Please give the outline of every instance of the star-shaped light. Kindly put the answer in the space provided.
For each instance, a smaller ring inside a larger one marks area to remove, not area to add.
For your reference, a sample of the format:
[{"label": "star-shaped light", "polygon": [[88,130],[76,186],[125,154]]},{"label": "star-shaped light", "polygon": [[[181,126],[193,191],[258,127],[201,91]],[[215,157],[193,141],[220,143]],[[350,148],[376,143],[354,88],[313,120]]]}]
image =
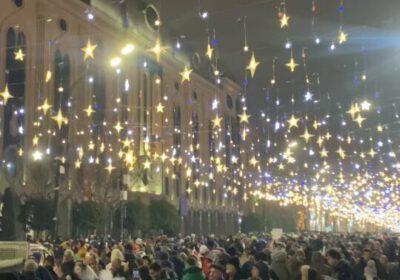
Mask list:
[{"label": "star-shaped light", "polygon": [[81,167],[82,162],[78,159],[78,161],[77,159],[74,163],[74,165],[76,169],[80,169]]},{"label": "star-shaped light", "polygon": [[53,106],[48,103],[48,99],[46,98],[41,106],[38,107],[38,110],[42,110],[44,114],[45,115],[46,115],[50,108],[51,109],[52,107]]},{"label": "star-shaped light", "polygon": [[325,135],[325,139],[328,141],[332,136],[329,132],[328,130],[327,133]]},{"label": "star-shaped light", "polygon": [[255,56],[253,51],[252,56],[252,57],[249,64],[246,69],[250,71],[252,79],[254,77],[256,70],[259,64],[260,63],[256,61]]},{"label": "star-shaped light", "polygon": [[62,125],[65,124],[65,125],[68,124],[68,119],[63,116],[62,111],[63,110],[59,109],[57,115],[56,115],[50,118],[53,120],[57,123],[59,129],[61,129]]},{"label": "star-shaped light", "polygon": [[382,125],[378,125],[377,127],[377,131],[380,132],[384,131],[383,130],[383,126]]},{"label": "star-shaped light", "polygon": [[123,148],[129,148],[132,142],[127,136],[125,139],[126,140],[121,141],[123,145]]},{"label": "star-shaped light", "polygon": [[17,153],[18,153],[19,156],[22,157],[24,153],[22,148],[19,148]]},{"label": "star-shaped light", "polygon": [[339,155],[341,158],[341,159],[345,159],[346,155],[344,150],[343,150],[341,146],[340,146],[338,150],[336,151]]},{"label": "star-shaped light", "polygon": [[36,134],[35,136],[34,134],[33,140],[32,138],[32,142],[33,146],[37,146],[38,144],[39,139]]},{"label": "star-shaped light", "polygon": [[126,153],[125,154],[124,163],[125,161],[126,166],[130,167],[133,166],[136,160],[136,158],[132,150],[131,150]]},{"label": "star-shaped light", "polygon": [[258,163],[258,161],[255,157],[254,155],[249,161],[250,165],[253,165],[251,166],[256,167]]},{"label": "star-shaped light", "polygon": [[307,103],[307,101],[311,101],[313,97],[313,94],[309,91],[308,90],[304,96],[304,99]]},{"label": "star-shaped light", "polygon": [[94,111],[91,104],[89,104],[89,106],[85,109],[84,110],[86,113],[89,118],[95,111],[95,109]]},{"label": "star-shaped light", "polygon": [[283,28],[288,26],[289,22],[290,16],[287,16],[286,13],[284,13],[281,18],[280,21],[280,27]]},{"label": "star-shaped light", "polygon": [[114,128],[117,132],[119,134],[123,128],[124,127],[122,127],[120,122],[116,122],[118,123],[114,126]]},{"label": "star-shaped light", "polygon": [[371,103],[366,100],[365,100],[360,104],[361,106],[361,110],[365,111],[369,111],[371,106]]},{"label": "star-shaped light", "polygon": [[150,169],[151,165],[151,163],[147,158],[146,160],[143,164],[145,170]]},{"label": "star-shaped light", "polygon": [[313,127],[316,131],[320,125],[320,123],[316,120],[315,119],[313,123]]},{"label": "star-shaped light", "polygon": [[38,150],[35,150],[32,155],[34,160],[35,161],[39,161],[43,159],[43,153]]},{"label": "star-shaped light", "polygon": [[157,113],[164,113],[164,110],[165,106],[163,106],[161,102],[156,106],[156,109]]},{"label": "star-shaped light", "polygon": [[161,53],[167,48],[162,46],[161,46],[159,38],[157,38],[155,46],[151,49],[149,50],[155,54],[157,62],[161,61],[160,60]]},{"label": "star-shaped light", "polygon": [[363,121],[367,120],[360,115],[362,114],[358,114],[357,118],[354,120],[358,125],[361,129]]},{"label": "star-shaped light", "polygon": [[318,141],[316,141],[319,146],[320,147],[321,147],[324,141],[324,137],[320,136],[319,136],[317,140]]},{"label": "star-shaped light", "polygon": [[6,84],[4,91],[0,93],[0,95],[3,99],[5,105],[6,105],[9,99],[14,98],[10,93],[9,91],[8,84]]},{"label": "star-shaped light", "polygon": [[219,128],[221,127],[221,123],[223,118],[218,116],[217,114],[213,120],[212,121],[214,130],[215,128]]},{"label": "star-shaped light", "polygon": [[249,123],[250,114],[249,116],[246,111],[245,109],[242,113],[243,114],[240,114],[238,115],[240,119],[240,123]]},{"label": "star-shaped light", "polygon": [[181,71],[180,74],[182,77],[181,83],[184,83],[186,81],[190,82],[190,74],[191,74],[193,70],[189,68],[186,65],[184,69],[182,73]]},{"label": "star-shaped light", "polygon": [[89,58],[94,59],[94,51],[97,47],[97,45],[92,45],[92,44],[89,38],[85,47],[81,49],[84,53],[84,61],[85,61]]},{"label": "star-shaped light", "polygon": [[290,129],[294,127],[298,128],[296,127],[298,127],[298,123],[300,119],[295,117],[293,114],[289,120],[288,119],[289,129]]},{"label": "star-shaped light", "polygon": [[352,104],[350,108],[347,112],[347,113],[351,115],[352,119],[354,119],[355,115],[360,112],[360,108],[359,108],[358,104]]},{"label": "star-shaped light", "polygon": [[95,146],[96,145],[92,142],[94,141],[90,141],[88,145],[88,150],[94,150]]},{"label": "star-shaped light", "polygon": [[339,33],[338,40],[339,44],[342,44],[346,42],[347,40],[348,33],[347,35],[345,32],[341,31]]},{"label": "star-shaped light", "polygon": [[303,138],[304,138],[305,142],[308,143],[309,139],[313,137],[314,135],[309,133],[307,128],[305,128],[304,134],[300,136]]},{"label": "star-shaped light", "polygon": [[107,170],[110,175],[114,169],[115,171],[116,167],[112,166],[112,165],[111,161],[105,169],[106,170]]},{"label": "star-shaped light", "polygon": [[325,146],[320,152],[321,158],[324,158],[328,157],[328,152],[325,148]]},{"label": "star-shaped light", "polygon": [[374,158],[377,153],[375,152],[373,148],[372,147],[368,153],[371,157],[372,158]]},{"label": "star-shaped light", "polygon": [[291,58],[289,62],[289,63],[286,64],[286,66],[291,70],[289,71],[294,72],[296,68],[298,65],[299,64],[295,63],[294,58]]},{"label": "star-shaped light", "polygon": [[22,50],[23,49],[18,49],[18,51],[14,52],[15,60],[22,61],[24,60],[25,55]]},{"label": "star-shaped light", "polygon": [[213,53],[214,49],[212,48],[210,44],[208,44],[207,47],[206,55],[211,61]]},{"label": "star-shaped light", "polygon": [[160,156],[161,162],[163,162],[168,159],[167,155],[164,153],[163,152]]}]

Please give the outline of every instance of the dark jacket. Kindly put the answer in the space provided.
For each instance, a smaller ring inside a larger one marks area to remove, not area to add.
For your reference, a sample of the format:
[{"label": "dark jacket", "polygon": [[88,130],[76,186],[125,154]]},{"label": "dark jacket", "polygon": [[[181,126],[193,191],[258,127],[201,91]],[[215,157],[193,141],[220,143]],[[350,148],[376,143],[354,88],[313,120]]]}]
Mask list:
[{"label": "dark jacket", "polygon": [[75,263],[72,261],[68,261],[70,262],[65,262],[61,265],[61,269],[64,276],[64,278],[69,275],[71,276],[73,275]]},{"label": "dark jacket", "polygon": [[[366,263],[362,258],[354,267],[353,270],[353,279],[356,280],[363,280],[365,279],[364,274],[364,270],[367,264]],[[376,265],[378,276],[378,278],[382,279],[386,279],[386,274],[385,270],[380,262],[372,258],[374,261]]]},{"label": "dark jacket", "polygon": [[388,277],[387,280],[396,280],[400,279],[400,265],[399,267],[398,265],[390,269],[388,273]]},{"label": "dark jacket", "polygon": [[45,266],[45,267],[49,272],[53,280],[58,280],[58,276],[53,269],[53,267],[51,266]]},{"label": "dark jacket", "polygon": [[128,272],[126,270],[125,272],[122,266],[121,268],[116,271],[112,271],[113,278],[122,278],[126,280],[130,280],[131,278]]},{"label": "dark jacket", "polygon": [[346,261],[342,260],[340,260],[338,264],[333,268],[333,278],[337,279],[338,280],[353,280],[352,270],[350,266]]},{"label": "dark jacket", "polygon": [[266,262],[262,261],[258,261],[254,266],[259,270],[259,276],[261,279],[262,280],[268,280],[270,279],[269,274],[269,268]]},{"label": "dark jacket", "polygon": [[41,280],[51,280],[53,279],[50,273],[45,267],[39,266],[38,265],[38,269],[36,271],[36,277],[40,279]]},{"label": "dark jacket", "polygon": [[190,266],[192,267],[189,267],[183,271],[183,275],[182,280],[205,280],[205,278],[203,274],[201,269],[195,266]]}]

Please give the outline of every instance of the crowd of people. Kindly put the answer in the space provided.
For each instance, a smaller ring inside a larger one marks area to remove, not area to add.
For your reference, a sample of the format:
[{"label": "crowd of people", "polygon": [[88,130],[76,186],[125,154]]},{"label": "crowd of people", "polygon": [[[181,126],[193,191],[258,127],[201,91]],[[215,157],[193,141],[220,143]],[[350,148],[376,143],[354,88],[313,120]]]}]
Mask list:
[{"label": "crowd of people", "polygon": [[61,242],[54,242],[53,249],[54,255],[46,257],[44,263],[41,263],[42,256],[38,253],[33,254],[32,259],[25,261],[23,272],[13,279],[34,280],[107,280],[112,279],[131,280],[278,280],[400,280],[399,243],[398,239],[385,233],[380,236],[364,234],[302,233],[300,234],[284,234],[278,239],[269,235],[252,236],[241,234],[224,238],[194,236],[170,238],[163,236],[145,240],[138,238],[120,243],[109,240],[100,241],[96,238],[81,240],[68,240]]}]

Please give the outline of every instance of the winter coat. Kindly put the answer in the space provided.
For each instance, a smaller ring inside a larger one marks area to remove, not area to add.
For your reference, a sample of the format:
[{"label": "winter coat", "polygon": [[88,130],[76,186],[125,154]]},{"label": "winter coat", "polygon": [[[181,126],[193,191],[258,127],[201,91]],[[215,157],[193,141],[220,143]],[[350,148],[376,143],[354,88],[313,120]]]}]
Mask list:
[{"label": "winter coat", "polygon": [[287,259],[287,255],[285,251],[278,251],[272,254],[271,272],[271,276],[275,279],[280,280],[289,280],[289,272],[286,265]]},{"label": "winter coat", "polygon": [[201,269],[195,266],[190,266],[192,267],[189,267],[183,271],[183,275],[182,280],[205,280],[205,278],[203,274]]},{"label": "winter coat", "polygon": [[317,270],[317,274],[323,276],[330,276],[332,272],[331,271],[330,267],[326,264],[324,263],[322,255],[320,252],[313,252],[311,260],[311,268],[313,268],[316,272]]},{"label": "winter coat", "polygon": [[396,280],[400,279],[400,265],[399,267],[398,265],[390,269],[388,273],[388,277],[387,280]]},{"label": "winter coat", "polygon": [[353,279],[352,270],[350,266],[346,261],[342,260],[340,260],[337,265],[333,268],[333,278],[337,279],[338,280],[351,280]]}]

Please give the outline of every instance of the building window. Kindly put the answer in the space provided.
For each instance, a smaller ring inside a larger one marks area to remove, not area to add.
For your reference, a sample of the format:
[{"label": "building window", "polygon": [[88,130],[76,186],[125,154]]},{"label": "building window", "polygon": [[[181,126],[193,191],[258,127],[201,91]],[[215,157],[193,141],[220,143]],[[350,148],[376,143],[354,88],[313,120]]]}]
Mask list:
[{"label": "building window", "polygon": [[58,20],[59,29],[64,32],[66,32],[68,29],[68,25],[66,21],[67,20],[61,19]]},{"label": "building window", "polygon": [[147,26],[150,30],[154,32],[158,29],[159,25],[157,22],[160,18],[159,13],[158,11],[154,5],[151,4],[147,6],[144,12],[145,20],[145,22]]},{"label": "building window", "polygon": [[[54,65],[55,69],[54,74],[54,111],[57,112],[60,110],[65,117],[68,116],[70,105],[70,94],[69,90],[70,80],[70,72],[69,55],[63,55],[57,50],[55,54],[54,61]],[[69,129],[68,125],[62,125],[61,129],[58,134],[58,138],[55,139],[54,147],[56,155],[62,155],[67,149],[66,144],[67,146],[68,141],[65,141],[68,139]],[[58,130],[60,128],[56,127],[54,128]],[[56,124],[53,125],[57,126]]]},{"label": "building window", "polygon": [[195,91],[193,91],[193,100],[197,100],[197,92]]},{"label": "building window", "polygon": [[15,52],[21,51],[26,55],[26,43],[24,34],[15,32],[13,28],[10,28],[7,33],[6,54],[6,68],[8,72],[6,79],[9,92],[14,98],[9,99],[7,103],[4,107],[3,150],[11,146],[18,147],[22,145],[24,130],[24,122],[25,88],[25,82],[26,78],[25,67],[25,59],[22,61],[15,59]]},{"label": "building window", "polygon": [[228,94],[227,93],[226,99],[227,107],[230,109],[234,108],[233,107],[233,102],[232,97]]},{"label": "building window", "polygon": [[165,177],[164,180],[164,192],[166,196],[168,196],[170,191],[169,190],[169,181],[168,177]]}]

